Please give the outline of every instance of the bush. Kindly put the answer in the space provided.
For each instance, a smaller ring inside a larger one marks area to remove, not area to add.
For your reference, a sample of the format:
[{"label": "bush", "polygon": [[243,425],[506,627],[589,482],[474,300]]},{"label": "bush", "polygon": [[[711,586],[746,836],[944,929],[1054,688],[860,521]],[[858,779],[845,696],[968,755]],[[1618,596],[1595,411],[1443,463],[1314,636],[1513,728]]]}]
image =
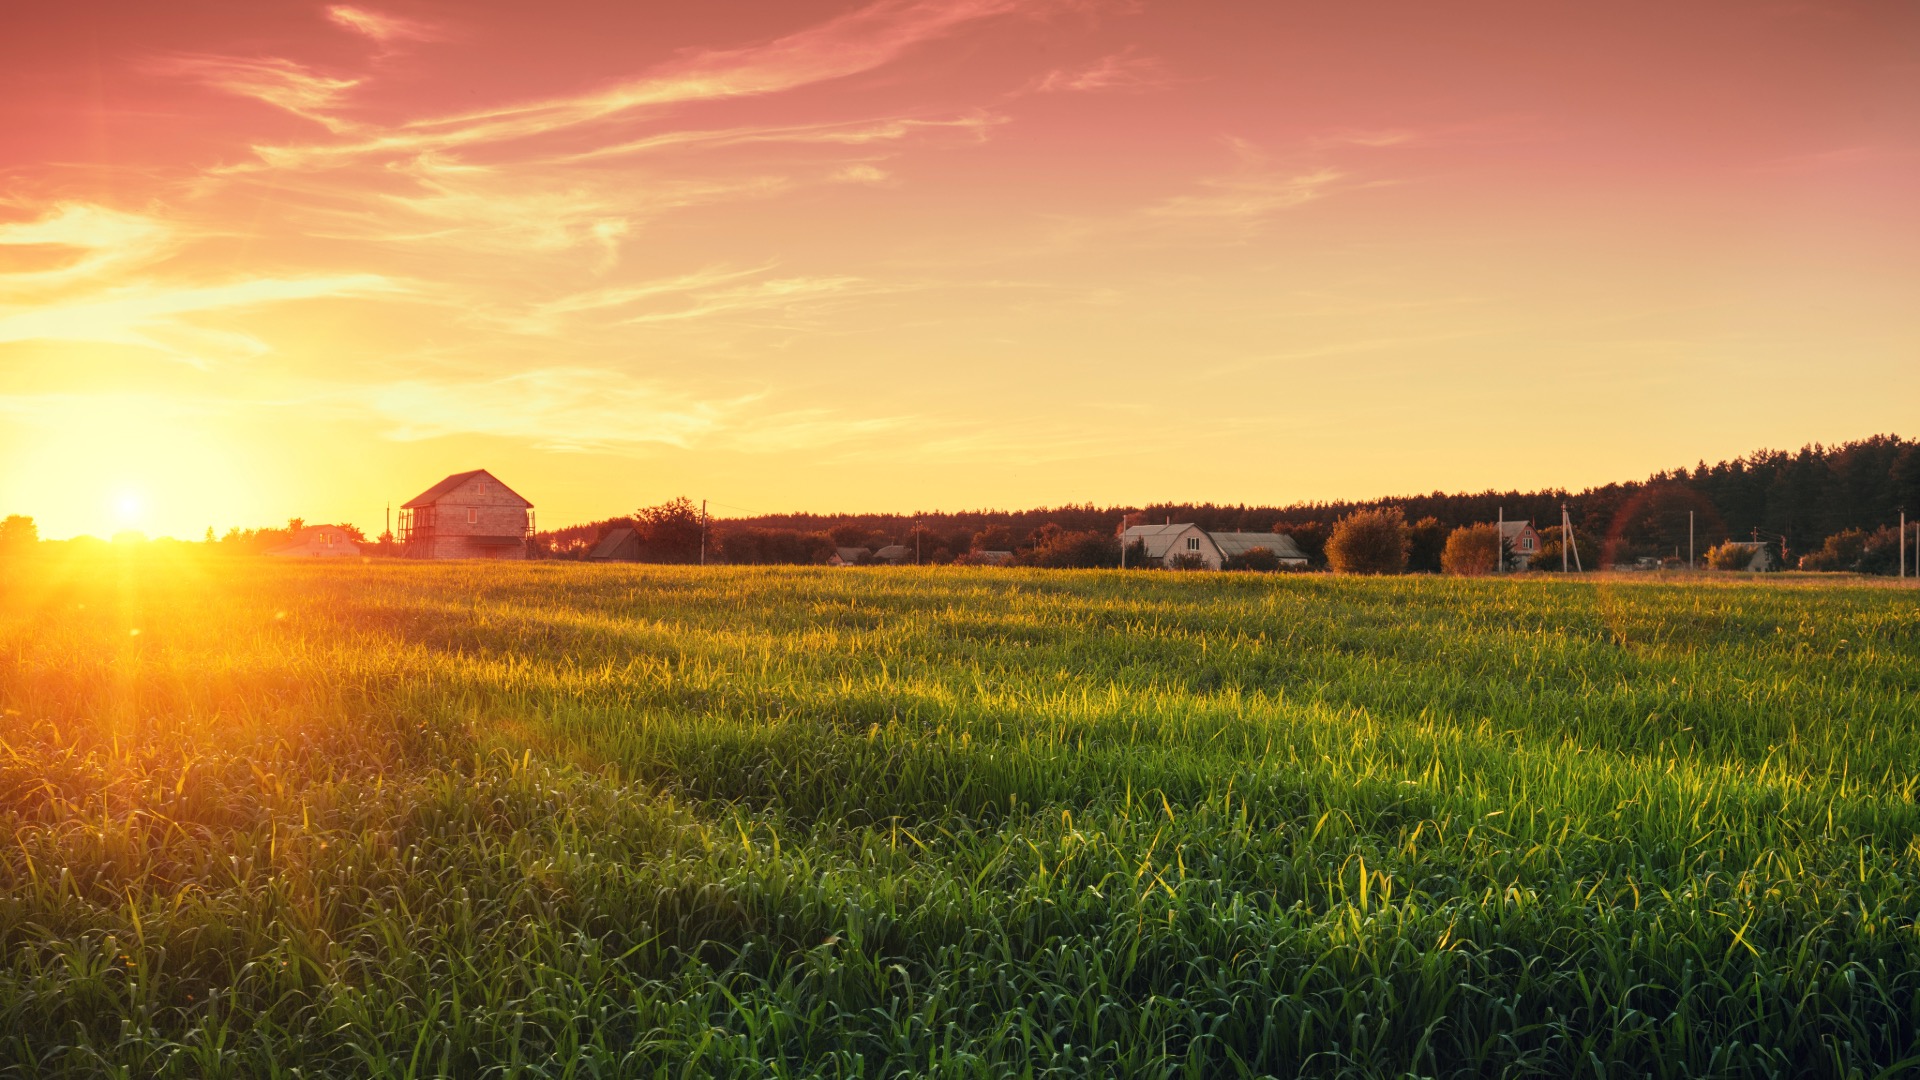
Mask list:
[{"label": "bush", "polygon": [[1280,570],[1282,565],[1278,556],[1272,551],[1264,547],[1256,546],[1241,554],[1229,557],[1224,560],[1222,568],[1226,570],[1241,570],[1263,572],[1271,572]]},{"label": "bush", "polygon": [[1408,570],[1416,572],[1438,573],[1443,571],[1443,555],[1450,533],[1437,518],[1429,516],[1409,527],[1409,547]]},{"label": "bush", "polygon": [[1335,572],[1357,574],[1394,574],[1405,570],[1410,544],[1409,531],[1402,511],[1396,507],[1355,511],[1336,523],[1326,545],[1328,564]]},{"label": "bush", "polygon": [[1448,574],[1462,576],[1477,576],[1492,573],[1500,556],[1502,545],[1497,525],[1483,523],[1456,528],[1448,535],[1441,558],[1442,571]]},{"label": "bush", "polygon": [[17,552],[29,550],[35,547],[39,540],[37,525],[32,517],[20,515],[8,515],[0,524],[0,552]]},{"label": "bush", "polygon": [[1712,569],[1720,571],[1743,571],[1748,569],[1757,553],[1751,546],[1727,542],[1711,548],[1706,555],[1706,563]]},{"label": "bush", "polygon": [[1800,558],[1798,567],[1805,570],[1891,575],[1899,572],[1900,542],[1898,530],[1892,527],[1883,526],[1871,533],[1859,528],[1848,529],[1826,538],[1821,548]]}]

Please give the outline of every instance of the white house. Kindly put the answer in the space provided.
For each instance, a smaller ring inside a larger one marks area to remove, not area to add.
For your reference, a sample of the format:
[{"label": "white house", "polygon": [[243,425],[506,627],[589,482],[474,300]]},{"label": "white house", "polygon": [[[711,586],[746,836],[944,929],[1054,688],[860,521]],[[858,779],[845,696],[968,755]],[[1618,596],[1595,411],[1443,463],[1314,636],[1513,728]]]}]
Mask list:
[{"label": "white house", "polygon": [[1148,566],[1185,567],[1220,570],[1228,559],[1242,556],[1257,546],[1271,552],[1284,567],[1305,567],[1308,561],[1289,535],[1275,533],[1211,532],[1191,523],[1171,524],[1130,526],[1122,534],[1121,539],[1130,559],[1135,557],[1135,544],[1143,545]]}]

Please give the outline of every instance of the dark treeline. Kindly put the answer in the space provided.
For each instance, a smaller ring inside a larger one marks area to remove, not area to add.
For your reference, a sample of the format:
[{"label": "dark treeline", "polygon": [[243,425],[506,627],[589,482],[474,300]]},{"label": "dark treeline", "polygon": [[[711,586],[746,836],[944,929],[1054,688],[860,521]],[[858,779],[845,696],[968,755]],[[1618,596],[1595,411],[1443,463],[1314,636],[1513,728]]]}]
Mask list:
[{"label": "dark treeline", "polygon": [[[1059,549],[1062,534],[1111,536],[1120,522],[1193,522],[1211,531],[1291,532],[1313,551],[1334,522],[1358,510],[1398,506],[1409,523],[1425,523],[1431,534],[1506,517],[1554,527],[1564,502],[1579,533],[1604,545],[1612,559],[1685,555],[1690,512],[1696,554],[1724,540],[1760,539],[1773,545],[1789,566],[1846,533],[1838,548],[1851,551],[1853,533],[1871,534],[1896,522],[1901,511],[1920,516],[1920,443],[1888,435],[1832,446],[1810,445],[1795,452],[1763,450],[1735,459],[1657,473],[1645,480],[1613,483],[1576,492],[1557,490],[1410,495],[1367,500],[1266,506],[1172,503],[1102,508],[1086,504],[1012,511],[980,510],[910,514],[774,514],[715,520],[709,524],[709,560],[730,562],[821,561],[833,546],[920,545],[925,561],[950,561],[971,551]],[[636,523],[625,517],[541,534],[557,554],[581,555],[613,525]],[[683,550],[660,561],[683,561]]]}]

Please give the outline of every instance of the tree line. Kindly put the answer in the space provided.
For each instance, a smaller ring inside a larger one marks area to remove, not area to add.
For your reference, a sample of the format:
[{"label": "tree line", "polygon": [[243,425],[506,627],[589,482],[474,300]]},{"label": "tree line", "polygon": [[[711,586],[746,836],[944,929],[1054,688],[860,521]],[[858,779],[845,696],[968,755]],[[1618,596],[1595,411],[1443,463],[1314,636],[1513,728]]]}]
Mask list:
[{"label": "tree line", "polygon": [[[1210,531],[1287,532],[1317,569],[1333,566],[1326,549],[1338,522],[1363,512],[1395,510],[1406,533],[1405,570],[1440,572],[1449,538],[1462,527],[1488,525],[1498,518],[1534,521],[1545,542],[1533,565],[1557,570],[1563,545],[1588,569],[1604,564],[1697,559],[1729,541],[1765,543],[1783,566],[1879,573],[1895,571],[1899,538],[1893,526],[1902,510],[1920,518],[1920,443],[1890,434],[1833,446],[1809,445],[1796,452],[1761,450],[1738,458],[1657,472],[1643,481],[1614,482],[1574,492],[1561,489],[1434,493],[1358,501],[1320,502],[1273,506],[1170,503],[1101,508],[1090,504],[1008,511],[976,510],[911,514],[768,514],[704,522],[692,501],[679,499],[623,517],[539,534],[541,548],[558,557],[584,557],[613,526],[635,527],[645,561],[694,562],[704,525],[708,561],[751,564],[824,562],[838,548],[918,547],[920,562],[978,561],[985,552],[1012,552],[1015,563],[1045,566],[1118,566],[1120,523],[1192,522]],[[1563,504],[1575,526],[1572,539],[1561,538],[1558,524]]]}]

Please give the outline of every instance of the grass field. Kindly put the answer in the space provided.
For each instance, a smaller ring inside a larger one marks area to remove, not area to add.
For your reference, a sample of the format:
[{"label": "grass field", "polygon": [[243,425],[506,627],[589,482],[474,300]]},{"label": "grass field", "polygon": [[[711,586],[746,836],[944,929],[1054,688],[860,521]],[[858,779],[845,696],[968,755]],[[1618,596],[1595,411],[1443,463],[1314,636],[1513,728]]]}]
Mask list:
[{"label": "grass field", "polygon": [[1891,1075],[1920,1066],[1920,594],[1869,585],[1507,581],[1089,572],[635,568],[572,565],[319,565],[132,556],[0,566],[0,939],[0,1070],[9,1075],[881,1076]]}]

